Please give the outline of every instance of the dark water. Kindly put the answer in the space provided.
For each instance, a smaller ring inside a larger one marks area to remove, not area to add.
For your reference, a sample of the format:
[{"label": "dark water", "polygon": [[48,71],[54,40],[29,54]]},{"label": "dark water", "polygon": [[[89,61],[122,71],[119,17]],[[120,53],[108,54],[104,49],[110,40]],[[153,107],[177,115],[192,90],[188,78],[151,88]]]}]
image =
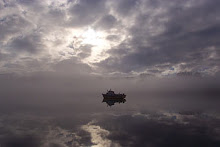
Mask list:
[{"label": "dark water", "polygon": [[48,147],[61,147],[84,146],[113,146],[111,147],[128,146],[190,146],[220,146],[220,120],[217,100],[212,101],[204,99],[199,101],[195,98],[169,97],[135,97],[135,95],[128,96],[125,103],[116,103],[111,107],[107,107],[107,103],[102,103],[102,95],[96,95],[91,97],[61,97],[57,98],[39,97],[22,100],[22,98],[14,104],[12,100],[7,102],[1,103],[0,132],[0,139],[1,147],[35,147],[39,146]]}]

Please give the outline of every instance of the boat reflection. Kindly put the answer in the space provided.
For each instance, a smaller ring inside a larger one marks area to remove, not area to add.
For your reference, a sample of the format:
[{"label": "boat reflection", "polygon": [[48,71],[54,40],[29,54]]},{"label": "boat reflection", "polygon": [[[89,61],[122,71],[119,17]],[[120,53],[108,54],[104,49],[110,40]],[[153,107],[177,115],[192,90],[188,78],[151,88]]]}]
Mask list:
[{"label": "boat reflection", "polygon": [[125,103],[126,101],[127,100],[123,98],[119,99],[111,99],[103,98],[103,101],[101,102],[106,102],[107,104],[107,106],[111,106],[115,104],[116,103],[120,103],[118,104],[122,103]]}]

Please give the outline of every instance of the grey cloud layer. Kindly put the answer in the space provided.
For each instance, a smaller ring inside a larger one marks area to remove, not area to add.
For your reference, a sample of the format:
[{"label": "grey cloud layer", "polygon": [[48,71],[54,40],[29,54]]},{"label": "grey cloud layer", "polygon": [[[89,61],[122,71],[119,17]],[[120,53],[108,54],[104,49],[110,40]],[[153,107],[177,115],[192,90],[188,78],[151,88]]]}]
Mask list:
[{"label": "grey cloud layer", "polygon": [[[217,72],[219,69],[219,59],[220,55],[219,48],[219,43],[218,39],[220,35],[219,26],[220,21],[219,16],[220,12],[217,6],[219,2],[217,1],[202,1],[199,3],[191,1],[178,2],[172,1],[168,1],[164,2],[160,1],[153,2],[147,1],[144,7],[146,11],[136,15],[134,25],[128,29],[131,38],[127,39],[118,46],[114,47],[114,50],[109,50],[110,57],[98,64],[112,71],[118,71],[126,72],[150,69],[158,65],[168,64],[169,67],[183,63],[187,65],[182,70],[196,71],[203,66],[211,69],[217,67]],[[188,6],[186,6],[188,2]]]},{"label": "grey cloud layer", "polygon": [[105,1],[101,0],[92,0],[94,1],[86,0],[81,0],[83,1],[79,1],[79,3],[71,5],[69,9],[69,13],[71,16],[69,22],[70,20],[70,25],[74,27],[75,26],[79,27],[83,27],[87,25],[90,25],[95,21],[100,18],[103,14],[104,13],[108,12],[106,7],[105,5]]},{"label": "grey cloud layer", "polygon": [[[111,43],[117,42],[120,45],[112,45],[109,50],[103,52],[101,54],[110,56],[101,62],[93,64],[99,68],[93,72],[102,72],[106,73],[117,72],[126,73],[139,72],[150,75],[154,74],[152,71],[158,70],[157,74],[163,74],[183,72],[200,72],[207,75],[215,75],[219,70],[220,55],[219,48],[220,27],[219,8],[218,10],[219,1],[215,0],[211,1],[207,0],[196,1],[190,0],[180,2],[167,0],[163,1],[158,0],[154,1],[150,0],[124,0],[120,1],[108,0],[96,0],[92,1],[88,0],[73,1],[37,1],[39,0],[27,1],[22,0],[16,1],[11,0],[9,1],[1,1],[0,6],[1,10],[0,21],[0,56],[13,56],[13,58],[1,58],[0,66],[4,68],[4,72],[13,71],[8,67],[6,68],[5,64],[20,64],[24,67],[25,61],[21,58],[31,58],[37,61],[44,66],[46,57],[48,62],[48,69],[55,64],[63,60],[77,57],[79,62],[91,55],[91,46],[86,44],[77,48],[73,45],[64,45],[68,42],[64,37],[69,34],[68,29],[83,29],[90,27],[98,31],[104,31],[110,34],[105,38]],[[75,33],[67,39],[76,42],[78,38],[74,38]],[[41,70],[46,68],[39,68],[35,70]],[[173,72],[168,69],[172,68]],[[119,40],[123,38],[121,42]]]}]

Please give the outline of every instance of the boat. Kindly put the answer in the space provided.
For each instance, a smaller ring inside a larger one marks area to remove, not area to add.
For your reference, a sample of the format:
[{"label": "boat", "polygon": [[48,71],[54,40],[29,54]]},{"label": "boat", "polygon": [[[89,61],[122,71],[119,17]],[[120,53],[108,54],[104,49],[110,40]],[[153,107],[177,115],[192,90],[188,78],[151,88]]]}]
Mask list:
[{"label": "boat", "polygon": [[108,90],[106,94],[102,94],[104,99],[108,99],[112,100],[116,99],[115,100],[121,99],[125,99],[126,95],[123,93],[124,94],[117,93],[119,94],[115,94],[113,90],[109,89],[111,90]]},{"label": "boat", "polygon": [[127,96],[123,93],[124,94],[117,93],[119,94],[115,94],[115,92],[114,91],[110,89],[111,90],[108,90],[106,94],[102,94],[103,96],[103,101],[101,102],[106,102],[107,104],[107,106],[111,106],[115,104],[116,103],[120,103],[118,104],[122,103],[125,103],[126,101],[125,97]]}]

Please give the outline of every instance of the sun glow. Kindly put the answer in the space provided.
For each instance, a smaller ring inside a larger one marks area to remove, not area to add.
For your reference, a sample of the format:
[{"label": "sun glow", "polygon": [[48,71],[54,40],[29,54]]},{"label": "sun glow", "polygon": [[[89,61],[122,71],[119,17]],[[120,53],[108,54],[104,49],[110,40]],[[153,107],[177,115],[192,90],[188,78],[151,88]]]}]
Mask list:
[{"label": "sun glow", "polygon": [[102,52],[109,49],[110,47],[110,46],[109,42],[105,39],[106,37],[106,33],[102,32],[99,32],[94,30],[90,28],[89,29],[85,31],[82,35],[82,44],[89,44],[93,46],[92,48],[91,55],[91,56],[85,59],[84,62],[97,62],[103,59],[105,57],[102,54]]},{"label": "sun glow", "polygon": [[83,43],[88,44],[94,45],[98,45],[102,42],[100,42],[100,38],[102,34],[94,31],[93,29],[88,29],[87,31],[83,33],[82,37],[84,38]]}]

